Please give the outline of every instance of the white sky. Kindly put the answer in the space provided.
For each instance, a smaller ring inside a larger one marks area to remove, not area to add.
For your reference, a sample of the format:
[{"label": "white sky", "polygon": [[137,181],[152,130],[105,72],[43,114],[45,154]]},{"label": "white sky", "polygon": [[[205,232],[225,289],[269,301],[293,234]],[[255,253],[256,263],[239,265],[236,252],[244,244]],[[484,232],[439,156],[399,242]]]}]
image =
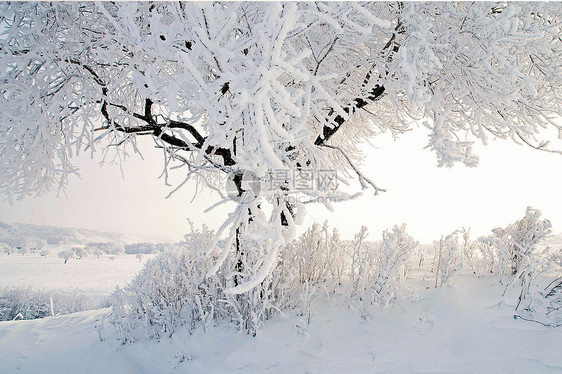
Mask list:
[{"label": "white sky", "polygon": [[[459,165],[451,169],[436,167],[436,157],[431,151],[422,149],[426,143],[425,129],[417,129],[394,142],[388,137],[377,138],[373,142],[377,148],[368,147],[363,171],[376,183],[389,191],[376,197],[369,191],[355,201],[337,204],[333,213],[321,206],[308,206],[304,228],[315,222],[321,223],[328,218],[331,227],[338,227],[344,238],[352,238],[362,225],[367,226],[373,240],[378,239],[382,231],[396,224],[407,223],[409,233],[421,242],[429,242],[462,227],[471,227],[473,237],[489,233],[492,228],[506,225],[522,217],[528,204],[541,210],[544,217],[550,219],[556,232],[562,231],[562,201],[559,194],[562,190],[562,156],[540,152],[508,142],[493,142],[487,147],[479,147],[475,150],[481,158],[479,168],[469,168]],[[28,223],[119,232],[162,240],[180,240],[189,228],[186,218],[190,218],[198,225],[205,223],[214,228],[219,226],[234,203],[227,204],[209,213],[202,212],[218,200],[218,195],[205,192],[201,194],[191,203],[195,186],[187,185],[169,199],[164,199],[170,190],[159,177],[162,170],[161,157],[158,150],[147,149],[143,154],[145,161],[135,156],[123,165],[124,179],[118,166],[98,166],[99,157],[91,161],[87,155],[80,158],[78,164],[81,170],[81,177],[71,177],[66,196],[56,198],[55,193],[39,198],[27,198],[11,206],[5,201],[0,202],[0,221]]]}]

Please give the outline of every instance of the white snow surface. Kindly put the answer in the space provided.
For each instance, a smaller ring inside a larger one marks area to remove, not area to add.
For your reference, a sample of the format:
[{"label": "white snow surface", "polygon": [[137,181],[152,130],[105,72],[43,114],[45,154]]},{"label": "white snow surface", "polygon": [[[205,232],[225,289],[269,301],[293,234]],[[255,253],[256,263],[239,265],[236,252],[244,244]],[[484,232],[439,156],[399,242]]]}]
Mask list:
[{"label": "white snow surface", "polygon": [[[0,322],[0,372],[56,374],[73,373],[279,373],[552,373],[562,371],[562,331],[513,318],[513,305],[501,300],[502,288],[494,278],[479,278],[470,274],[455,276],[453,287],[427,288],[428,280],[408,279],[417,288],[415,300],[401,300],[391,309],[377,310],[364,319],[344,300],[324,295],[313,304],[310,319],[290,310],[267,322],[255,338],[238,332],[233,327],[222,325],[205,332],[199,330],[192,335],[182,331],[160,341],[141,341],[123,346],[117,339],[116,330],[103,319],[110,313],[110,309],[95,310],[31,321]],[[79,264],[83,259],[68,262]],[[101,259],[98,269],[106,263]]]},{"label": "white snow surface", "polygon": [[60,290],[60,291],[77,289],[97,298],[107,297],[117,286],[123,287],[143,267],[145,262],[153,255],[143,255],[142,263],[135,255],[103,255],[98,258],[92,255],[79,259],[71,259],[65,264],[63,259],[57,256],[58,252],[72,248],[74,245],[63,245],[61,246],[46,246],[50,253],[46,258],[36,254],[19,255],[15,254],[8,255],[0,253],[0,286],[17,287],[21,286],[30,287],[40,290]]}]

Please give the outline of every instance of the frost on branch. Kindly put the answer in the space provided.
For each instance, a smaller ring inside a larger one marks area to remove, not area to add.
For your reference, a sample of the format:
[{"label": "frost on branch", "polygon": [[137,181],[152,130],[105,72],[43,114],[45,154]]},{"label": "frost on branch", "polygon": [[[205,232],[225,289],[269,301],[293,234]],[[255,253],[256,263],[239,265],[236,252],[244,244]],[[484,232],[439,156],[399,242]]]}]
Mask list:
[{"label": "frost on branch", "polygon": [[[473,167],[477,162],[471,144],[491,138],[512,139],[538,149],[552,150],[540,133],[544,129],[561,130],[555,119],[560,113],[560,3],[360,3],[256,2],[175,3],[113,2],[89,3],[10,3],[1,4],[0,69],[0,188],[11,197],[19,198],[65,185],[68,175],[76,172],[71,158],[86,148],[90,153],[106,146],[122,158],[136,149],[140,137],[150,138],[163,154],[163,177],[169,184],[169,173],[184,173],[178,189],[191,180],[220,193],[225,178],[239,179],[246,169],[265,180],[270,170],[283,169],[290,173],[303,171],[336,170],[342,182],[357,178],[363,188],[383,191],[358,168],[362,158],[358,145],[383,131],[397,136],[410,129],[415,120],[423,120],[431,132],[428,147],[435,151],[440,165],[453,166],[457,161]],[[261,282],[277,257],[279,246],[291,239],[299,208],[290,203],[291,186],[281,183],[258,197],[249,213],[238,206],[220,231],[233,244],[240,230],[248,227],[251,217],[267,216],[252,223],[273,237],[256,251],[267,256],[253,268],[243,270],[242,282],[230,291],[242,292]],[[352,197],[337,190],[320,189],[297,192],[312,201],[318,197],[344,200]],[[216,247],[219,262],[232,255],[238,258],[252,249]]]},{"label": "frost on branch", "polygon": [[432,132],[428,146],[437,153],[440,165],[452,166],[458,160],[469,166],[476,166],[477,159],[471,154],[470,139],[478,138],[486,144],[488,138],[513,139],[544,150],[549,148],[536,137],[543,128],[550,127],[560,130],[560,125],[555,122],[561,112],[560,101],[560,59],[561,47],[559,37],[561,9],[560,4],[506,3],[501,4],[452,2],[448,3],[405,3],[401,19],[406,32],[400,50],[391,66],[402,85],[407,102],[419,117],[428,119],[427,126]]},{"label": "frost on branch", "polygon": [[[367,236],[366,228],[362,228],[352,244],[359,256],[353,256],[351,278],[352,294],[356,294],[362,302],[365,312],[373,306],[385,307],[393,304],[398,296],[403,292],[405,278],[407,273],[406,268],[415,251],[419,244],[411,236],[406,233],[406,225],[394,226],[392,230],[384,230],[382,239],[377,248],[363,247],[363,242]],[[358,269],[356,273],[353,268]]]},{"label": "frost on branch", "polygon": [[[451,281],[451,277],[456,273],[462,269],[463,259],[463,246],[460,242],[460,237],[463,232],[457,230],[438,241],[434,241],[433,245],[434,253],[434,264],[433,268],[435,273],[435,287],[449,285]],[[464,247],[466,245],[467,239],[465,239]]]},{"label": "frost on branch", "polygon": [[551,232],[552,225],[548,219],[541,220],[540,218],[542,213],[538,210],[528,206],[525,215],[522,219],[504,228],[497,228],[493,230],[496,245],[499,249],[499,263],[501,275],[508,274],[514,275],[532,263],[536,259],[538,244],[544,240]]}]

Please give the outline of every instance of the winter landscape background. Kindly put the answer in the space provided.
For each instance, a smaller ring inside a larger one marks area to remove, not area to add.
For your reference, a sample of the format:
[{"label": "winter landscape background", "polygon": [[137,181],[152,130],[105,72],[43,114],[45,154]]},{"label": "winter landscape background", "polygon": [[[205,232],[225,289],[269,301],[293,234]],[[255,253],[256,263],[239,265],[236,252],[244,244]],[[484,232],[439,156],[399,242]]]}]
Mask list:
[{"label": "winter landscape background", "polygon": [[[0,313],[6,313],[7,288],[18,290],[20,311],[49,305],[48,298],[54,296],[55,302],[88,310],[39,319],[0,322],[0,361],[3,373],[184,373],[285,373],[460,372],[556,373],[562,369],[559,347],[562,343],[561,330],[513,318],[519,290],[516,286],[504,296],[505,285],[500,285],[496,274],[478,275],[465,268],[458,269],[449,285],[435,288],[435,275],[432,269],[431,246],[425,245],[412,256],[404,286],[408,291],[400,296],[392,308],[363,310],[360,303],[329,291],[329,285],[311,287],[309,299],[301,298],[301,304],[287,310],[264,324],[255,337],[239,332],[234,326],[226,324],[190,332],[180,328],[172,337],[123,345],[114,326],[110,323],[108,301],[116,286],[124,287],[154,254],[146,254],[141,259],[135,254],[90,254],[80,259],[70,259],[66,264],[56,253],[93,242],[114,244],[122,249],[127,240],[135,240],[121,235],[89,231],[37,226],[1,224],[0,242],[9,242],[17,235],[25,235],[30,240],[64,238],[67,244],[47,244],[40,250],[24,253],[0,253]],[[562,235],[553,235],[541,247],[561,248]],[[33,300],[42,294],[48,300]]]},{"label": "winter landscape background", "polygon": [[562,371],[562,214],[559,195],[562,188],[562,2],[202,2],[0,2],[0,191],[5,198],[0,204],[0,373],[352,373],[457,372],[544,373]]}]

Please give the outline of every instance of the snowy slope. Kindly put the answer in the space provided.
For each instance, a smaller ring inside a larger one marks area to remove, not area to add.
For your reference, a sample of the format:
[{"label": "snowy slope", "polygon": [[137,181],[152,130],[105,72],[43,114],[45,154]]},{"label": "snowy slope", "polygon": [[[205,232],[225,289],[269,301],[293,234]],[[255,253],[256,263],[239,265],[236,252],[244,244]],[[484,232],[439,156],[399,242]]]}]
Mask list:
[{"label": "snowy slope", "polygon": [[[120,345],[111,324],[100,329],[102,317],[110,311],[106,309],[38,320],[0,323],[0,365],[2,373],[38,373],[47,374],[80,373],[281,373],[402,373],[425,372],[486,373],[553,373],[562,371],[562,331],[519,320],[513,320],[513,307],[500,302],[501,289],[493,279],[480,279],[468,275],[458,277],[454,287],[426,290],[416,302],[402,300],[394,309],[374,312],[367,321],[342,304],[342,300],[330,300],[324,297],[316,303],[308,326],[305,317],[289,312],[268,322],[255,338],[239,333],[228,327],[217,327],[205,334],[200,331],[192,336],[180,333],[159,342],[139,342],[128,345]],[[100,342],[100,335],[106,339]]]}]

